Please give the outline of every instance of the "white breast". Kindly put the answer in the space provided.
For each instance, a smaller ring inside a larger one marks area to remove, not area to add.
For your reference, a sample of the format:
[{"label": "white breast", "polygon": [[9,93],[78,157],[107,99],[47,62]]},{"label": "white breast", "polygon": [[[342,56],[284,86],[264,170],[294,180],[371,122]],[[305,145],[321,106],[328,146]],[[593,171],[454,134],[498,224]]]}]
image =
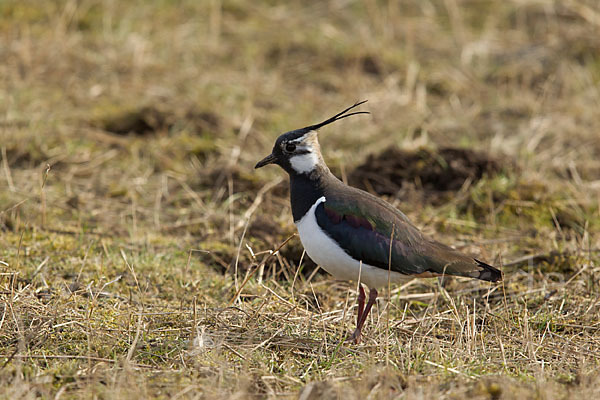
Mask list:
[{"label": "white breast", "polygon": [[[315,209],[322,202],[326,201],[326,197],[321,197],[313,204],[309,210],[296,224],[302,244],[310,258],[337,279],[343,280],[358,281],[360,271],[360,280],[370,288],[375,288],[387,286],[388,280],[388,271],[384,269],[379,268],[363,263],[361,268],[361,263],[351,257],[332,239],[318,226],[315,215]],[[409,276],[392,271],[389,277],[391,282],[395,283],[406,280]]]}]

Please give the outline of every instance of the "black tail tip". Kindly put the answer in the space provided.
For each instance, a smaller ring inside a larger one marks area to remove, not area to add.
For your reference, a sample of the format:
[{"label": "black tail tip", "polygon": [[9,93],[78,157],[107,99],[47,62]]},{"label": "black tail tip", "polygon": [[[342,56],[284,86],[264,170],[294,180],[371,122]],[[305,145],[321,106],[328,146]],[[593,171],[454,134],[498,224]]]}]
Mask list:
[{"label": "black tail tip", "polygon": [[475,259],[476,263],[483,269],[479,273],[478,279],[492,282],[496,282],[502,280],[503,278],[502,272],[498,269],[479,260]]}]

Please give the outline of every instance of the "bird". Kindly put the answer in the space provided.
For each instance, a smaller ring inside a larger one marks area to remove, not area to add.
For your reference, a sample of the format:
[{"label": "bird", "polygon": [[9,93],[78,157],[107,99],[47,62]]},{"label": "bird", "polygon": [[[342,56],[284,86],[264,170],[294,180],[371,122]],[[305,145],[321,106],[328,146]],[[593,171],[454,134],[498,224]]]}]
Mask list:
[{"label": "bird", "polygon": [[[366,100],[360,101],[320,123],[284,133],[277,138],[271,153],[256,164],[255,169],[275,163],[289,174],[291,212],[302,244],[308,256],[336,279],[357,282],[359,286],[356,328],[347,338],[359,344],[366,319],[377,298],[379,289],[390,284],[398,284],[414,277],[459,276],[494,282],[502,280],[502,272],[496,268],[426,236],[413,224],[405,214],[384,200],[372,194],[345,184],[330,171],[322,156],[318,139],[318,129],[349,116],[370,113],[366,111],[350,111],[363,104]],[[369,297],[365,306],[366,295],[362,284],[369,288]]]}]

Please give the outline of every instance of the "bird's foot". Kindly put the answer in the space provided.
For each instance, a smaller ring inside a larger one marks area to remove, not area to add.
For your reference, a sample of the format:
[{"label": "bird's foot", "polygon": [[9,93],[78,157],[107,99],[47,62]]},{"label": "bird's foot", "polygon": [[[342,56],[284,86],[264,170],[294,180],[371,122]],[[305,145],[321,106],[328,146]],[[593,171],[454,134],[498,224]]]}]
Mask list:
[{"label": "bird's foot", "polygon": [[[371,289],[368,302],[367,303],[363,310],[361,310],[361,305],[364,301],[364,292],[361,285],[361,293],[359,293],[359,317],[357,322],[357,326],[354,332],[349,336],[347,340],[353,340],[357,345],[360,341],[362,328],[370,311],[376,300],[378,294],[376,289]],[[362,296],[362,301],[360,300]]]},{"label": "bird's foot", "polygon": [[361,331],[358,329],[356,329],[353,333],[346,338],[346,341],[352,341],[356,344],[359,344],[361,339]]}]

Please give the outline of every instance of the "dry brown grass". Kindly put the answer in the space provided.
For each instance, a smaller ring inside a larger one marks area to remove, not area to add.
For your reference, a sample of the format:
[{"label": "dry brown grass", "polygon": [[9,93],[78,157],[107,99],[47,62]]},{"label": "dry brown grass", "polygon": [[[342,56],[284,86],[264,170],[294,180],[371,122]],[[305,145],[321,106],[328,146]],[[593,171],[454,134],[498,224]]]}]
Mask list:
[{"label": "dry brown grass", "polygon": [[[55,397],[272,398],[597,398],[600,393],[600,293],[600,139],[600,8],[595,0],[497,2],[465,0],[387,2],[361,1],[306,2],[286,5],[269,2],[213,1],[122,2],[94,0],[43,2],[30,0],[0,2],[0,300],[0,396],[7,398]],[[354,322],[355,288],[319,273],[305,257],[295,237],[274,256],[268,255],[294,232],[283,172],[273,168],[254,173],[253,164],[269,151],[277,134],[321,120],[356,100],[367,98],[372,117],[347,120],[322,131],[321,146],[332,169],[345,179],[369,156],[394,145],[410,152],[425,146],[435,156],[451,145],[487,153],[504,167],[498,173],[467,181],[459,190],[439,192],[418,180],[419,167],[387,197],[429,234],[501,266],[506,276],[502,286],[466,280],[414,280],[381,296],[362,345],[340,343]]]}]

